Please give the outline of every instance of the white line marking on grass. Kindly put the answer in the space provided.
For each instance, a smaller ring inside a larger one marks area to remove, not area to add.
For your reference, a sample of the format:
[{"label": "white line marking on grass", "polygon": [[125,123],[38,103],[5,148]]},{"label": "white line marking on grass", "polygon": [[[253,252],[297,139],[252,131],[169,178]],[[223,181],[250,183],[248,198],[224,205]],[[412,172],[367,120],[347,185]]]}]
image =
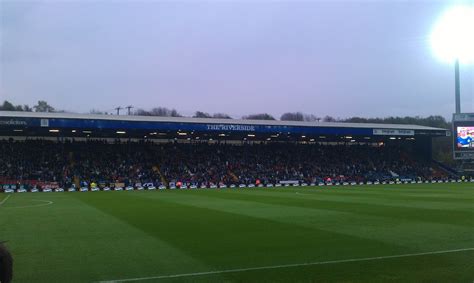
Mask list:
[{"label": "white line marking on grass", "polygon": [[7,195],[7,197],[0,202],[0,206],[2,206],[11,196],[12,195]]},{"label": "white line marking on grass", "polygon": [[311,196],[315,195],[314,196],[317,194],[310,194],[306,193],[296,192],[296,194],[301,195],[313,195]]},{"label": "white line marking on grass", "polygon": [[53,204],[53,202],[52,201],[42,200],[33,200],[31,201],[44,202],[41,204],[30,205],[22,206],[17,206],[7,207],[3,207],[6,209],[21,208],[25,208],[38,207],[45,206]]},{"label": "white line marking on grass", "polygon": [[156,276],[150,277],[132,278],[126,279],[120,279],[105,281],[100,281],[100,283],[111,283],[124,282],[141,281],[157,279],[163,279],[176,278],[196,276],[209,275],[221,274],[226,273],[234,273],[250,271],[275,269],[306,266],[321,265],[356,262],[369,261],[381,260],[397,258],[414,257],[418,256],[431,255],[452,253],[468,251],[474,251],[474,248],[465,248],[463,249],[445,250],[419,253],[415,253],[394,255],[374,257],[360,258],[347,259],[327,261],[314,262],[302,263],[279,265],[242,268],[224,270],[208,271],[204,272],[190,273],[167,275]]}]

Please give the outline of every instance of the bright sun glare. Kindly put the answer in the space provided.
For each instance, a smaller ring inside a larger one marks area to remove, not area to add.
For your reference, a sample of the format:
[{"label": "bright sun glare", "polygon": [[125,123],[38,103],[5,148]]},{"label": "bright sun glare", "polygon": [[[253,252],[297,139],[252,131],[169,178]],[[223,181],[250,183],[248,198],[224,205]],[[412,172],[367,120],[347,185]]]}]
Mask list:
[{"label": "bright sun glare", "polygon": [[458,59],[459,59],[460,63],[468,64],[474,62],[474,5],[466,5],[462,6],[457,6],[448,10],[439,18],[432,31],[430,38],[432,49],[435,55],[443,61],[451,63]]}]

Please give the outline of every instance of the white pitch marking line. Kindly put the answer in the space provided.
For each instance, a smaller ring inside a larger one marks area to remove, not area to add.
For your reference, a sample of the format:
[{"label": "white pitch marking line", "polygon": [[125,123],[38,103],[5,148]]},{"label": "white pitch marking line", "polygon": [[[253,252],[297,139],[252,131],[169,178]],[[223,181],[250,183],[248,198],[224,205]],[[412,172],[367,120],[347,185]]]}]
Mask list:
[{"label": "white pitch marking line", "polygon": [[11,196],[12,195],[8,195],[7,197],[0,202],[0,206],[2,206]]},{"label": "white pitch marking line", "polygon": [[45,206],[53,204],[53,202],[52,201],[42,200],[36,200],[32,199],[32,201],[43,202],[45,203],[41,204],[31,205],[21,206],[7,207],[5,207],[10,209],[17,208],[25,208],[38,207]]},{"label": "white pitch marking line", "polygon": [[385,256],[362,258],[358,258],[338,260],[327,261],[290,264],[269,266],[265,266],[246,268],[233,269],[212,271],[192,273],[179,274],[137,278],[121,279],[105,281],[100,281],[100,283],[112,283],[123,282],[140,281],[156,279],[162,279],[175,278],[217,274],[230,273],[270,269],[274,269],[305,266],[319,265],[332,264],[354,262],[381,260],[397,258],[411,257],[427,255],[443,254],[460,252],[469,251],[474,251],[474,248],[465,248],[463,249],[446,250],[418,253],[403,254],[397,255]]},{"label": "white pitch marking line", "polygon": [[303,195],[313,195],[311,196],[315,195],[314,196],[317,194],[310,194],[306,193],[296,192],[296,194]]}]

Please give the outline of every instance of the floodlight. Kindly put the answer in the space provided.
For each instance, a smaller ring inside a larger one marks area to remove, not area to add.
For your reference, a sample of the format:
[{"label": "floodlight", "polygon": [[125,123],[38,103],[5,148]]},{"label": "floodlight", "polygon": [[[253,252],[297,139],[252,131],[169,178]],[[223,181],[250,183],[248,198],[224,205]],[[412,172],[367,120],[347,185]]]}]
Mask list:
[{"label": "floodlight", "polygon": [[435,25],[430,36],[431,46],[435,55],[443,61],[450,63],[454,63],[455,71],[455,113],[461,113],[460,88],[460,63],[467,64],[474,62],[474,5],[463,5],[461,6],[455,6],[446,11],[440,18]]},{"label": "floodlight", "polygon": [[439,59],[445,62],[453,63],[457,60],[463,64],[474,63],[474,5],[463,5],[461,6],[456,6],[449,9],[441,16],[435,25],[431,33],[430,40],[431,46],[434,53]]}]

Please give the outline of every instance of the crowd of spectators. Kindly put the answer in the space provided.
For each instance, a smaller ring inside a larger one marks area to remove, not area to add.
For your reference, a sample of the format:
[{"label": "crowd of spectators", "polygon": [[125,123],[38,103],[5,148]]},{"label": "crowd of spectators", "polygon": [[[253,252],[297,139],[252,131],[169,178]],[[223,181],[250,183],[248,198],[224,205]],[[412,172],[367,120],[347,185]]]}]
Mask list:
[{"label": "crowd of spectators", "polygon": [[46,180],[54,182],[63,180],[63,176],[69,174],[68,160],[65,154],[57,144],[48,141],[36,140],[30,140],[21,142],[3,141],[0,142],[0,177],[18,180]]},{"label": "crowd of spectators", "polygon": [[9,141],[0,141],[0,179],[23,183],[31,181],[58,182],[60,186],[67,187],[76,182],[114,183],[118,182],[126,184],[145,183],[152,183],[156,185],[167,185],[171,183],[180,183],[199,186],[217,184],[273,184],[283,181],[296,181],[310,183],[333,181],[379,181],[400,179],[425,180],[443,177],[443,173],[435,169],[432,163],[401,147],[391,146],[357,145],[338,144],[334,145],[286,143],[236,144],[214,143],[175,143],[130,142],[82,141],[72,141],[56,142],[43,140]]}]

